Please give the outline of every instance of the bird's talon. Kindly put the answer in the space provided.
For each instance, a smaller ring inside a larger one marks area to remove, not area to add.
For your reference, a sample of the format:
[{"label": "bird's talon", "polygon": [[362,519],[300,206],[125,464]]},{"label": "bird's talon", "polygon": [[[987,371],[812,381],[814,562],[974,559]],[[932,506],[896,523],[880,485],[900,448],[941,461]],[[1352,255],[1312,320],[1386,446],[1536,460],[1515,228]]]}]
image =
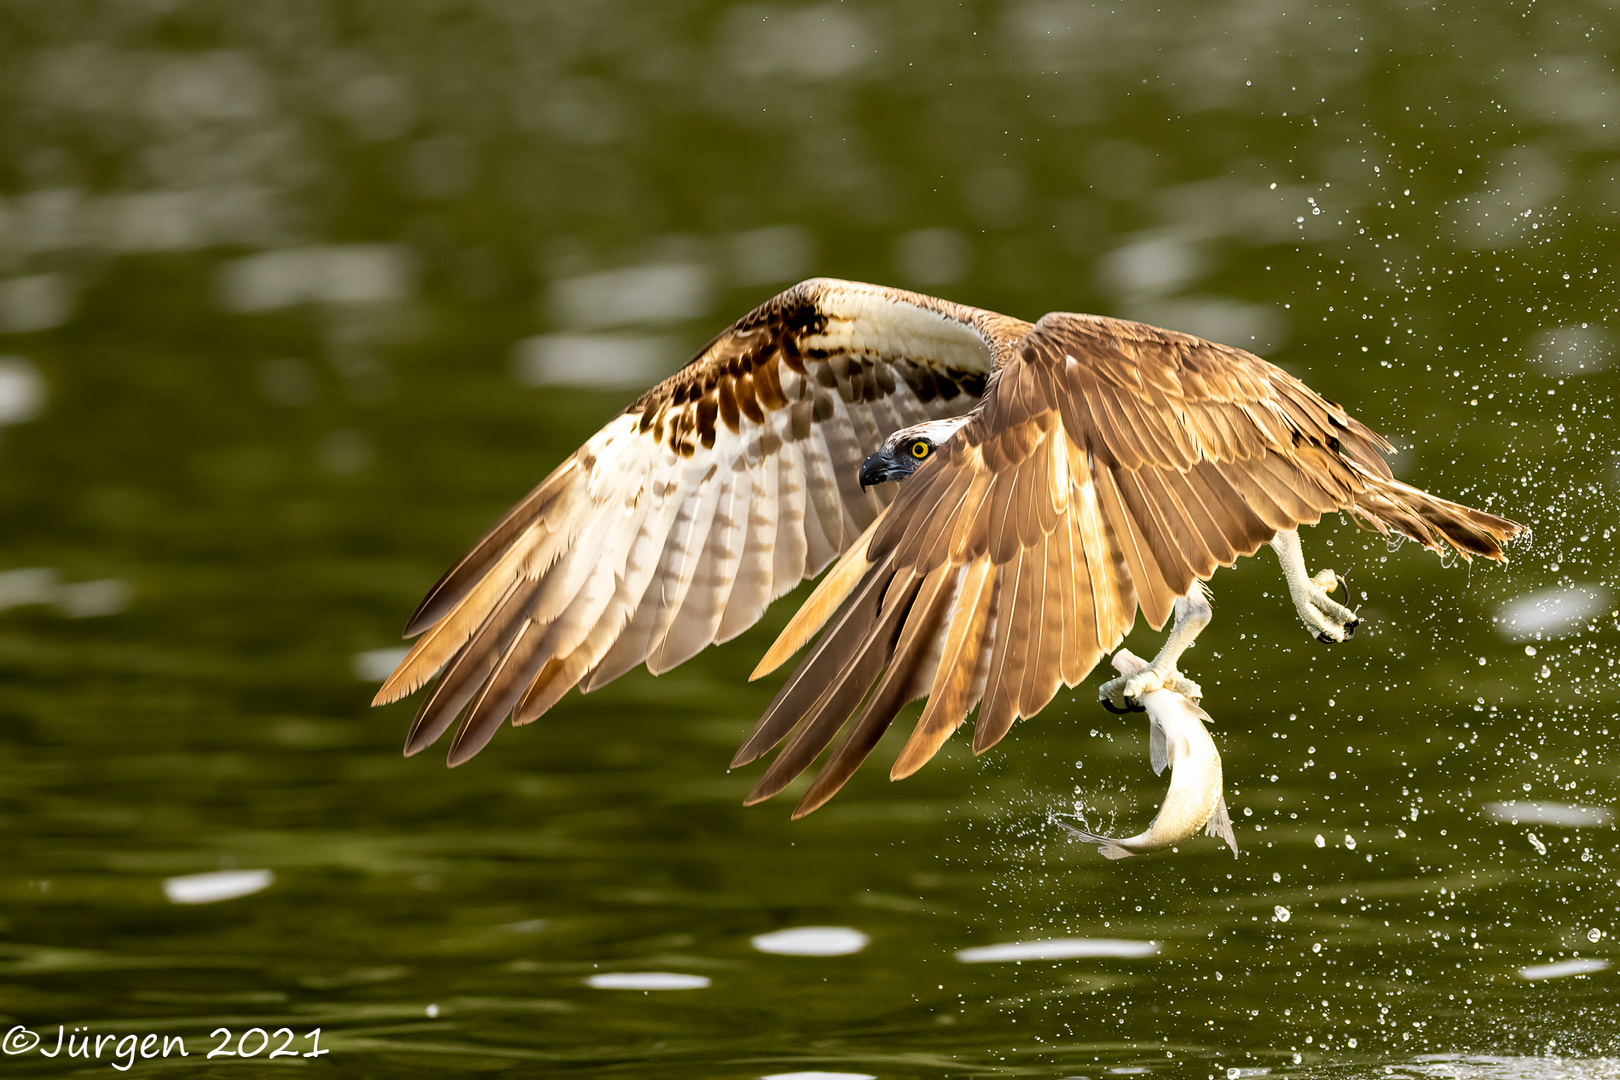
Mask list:
[{"label": "bird's talon", "polygon": [[1356,619],[1345,624],[1344,633],[1346,639],[1353,638],[1360,624],[1360,620]]},{"label": "bird's talon", "polygon": [[1106,708],[1117,714],[1146,711],[1140,700],[1143,695],[1162,689],[1170,690],[1197,702],[1203,697],[1201,687],[1195,682],[1184,677],[1172,667],[1166,672],[1161,672],[1149,666],[1106,683],[1099,690],[1099,698]]},{"label": "bird's talon", "polygon": [[1177,673],[1172,673],[1172,675],[1164,680],[1164,688],[1171,690],[1187,698],[1195,703],[1201,701],[1203,695],[1199,684]]},{"label": "bird's talon", "polygon": [[1335,641],[1325,630],[1316,635],[1318,641],[1324,643],[1335,643]]}]

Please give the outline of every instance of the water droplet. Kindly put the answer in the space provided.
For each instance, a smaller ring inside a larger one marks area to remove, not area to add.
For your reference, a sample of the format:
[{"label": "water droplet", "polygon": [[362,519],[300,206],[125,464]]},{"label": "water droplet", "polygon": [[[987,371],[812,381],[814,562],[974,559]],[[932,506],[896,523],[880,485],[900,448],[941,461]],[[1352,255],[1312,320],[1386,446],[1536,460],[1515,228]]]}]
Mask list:
[{"label": "water droplet", "polygon": [[1289,909],[1281,904],[1274,907],[1274,916],[1276,921],[1281,922],[1287,922],[1291,916]]},{"label": "water droplet", "polygon": [[1324,848],[1326,843],[1325,839],[1321,834],[1317,834],[1314,839],[1315,845],[1319,848]]}]

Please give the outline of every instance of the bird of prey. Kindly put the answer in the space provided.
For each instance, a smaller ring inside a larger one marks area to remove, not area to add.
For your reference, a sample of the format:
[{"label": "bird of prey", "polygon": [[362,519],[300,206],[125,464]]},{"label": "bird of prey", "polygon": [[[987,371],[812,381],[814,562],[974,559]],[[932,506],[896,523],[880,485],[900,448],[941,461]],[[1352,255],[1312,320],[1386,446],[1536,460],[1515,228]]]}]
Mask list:
[{"label": "bird of prey", "polygon": [[1277,552],[1296,610],[1313,636],[1335,643],[1355,632],[1356,614],[1330,597],[1337,575],[1307,573],[1296,528],[1342,510],[1380,534],[1409,537],[1429,549],[1503,560],[1502,543],[1524,530],[1515,522],[1430,495],[1391,476],[1384,439],[1286,372],[1245,351],[1148,325],[1092,315],[1052,313],[1033,323],[915,293],[834,279],[810,279],[774,297],[722,332],[679,372],[644,394],[555,469],[429,590],[404,632],[420,638],[375,696],[374,705],[403,698],[443,671],[410,727],[405,754],[420,752],[461,719],[447,758],[452,767],[477,754],[509,715],[515,726],[534,722],[575,685],[587,693],[643,663],[656,675],[754,624],[771,601],[838,559],[760,663],[755,678],[776,668],[827,627],[732,760],[739,767],[785,743],[746,800],[752,805],[781,791],[848,730],[795,808],[795,818],[822,806],[850,777],[907,702],[928,699],[890,774],[897,780],[922,766],[977,706],[973,751],[984,752],[1119,645],[1140,611],[1156,631],[1174,615],[1173,630],[1148,668],[1104,684],[1099,696],[1119,709],[1160,685],[1199,697],[1176,663],[1211,616],[1202,582],[1268,543]]}]

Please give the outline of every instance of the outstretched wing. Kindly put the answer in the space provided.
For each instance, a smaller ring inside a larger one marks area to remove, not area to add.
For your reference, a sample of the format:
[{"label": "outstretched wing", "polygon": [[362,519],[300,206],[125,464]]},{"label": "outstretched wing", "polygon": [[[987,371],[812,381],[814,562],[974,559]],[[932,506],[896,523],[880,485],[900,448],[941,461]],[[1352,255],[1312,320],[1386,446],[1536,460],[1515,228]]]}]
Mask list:
[{"label": "outstretched wing", "polygon": [[463,716],[448,756],[454,766],[481,750],[508,714],[519,724],[533,721],[576,684],[591,691],[643,662],[658,674],[754,624],[770,601],[819,571],[862,533],[891,496],[884,490],[861,491],[856,478],[862,458],[898,427],[964,412],[977,402],[993,365],[996,342],[1020,338],[1029,325],[914,293],[818,278],[793,287],[750,313],[706,346],[685,368],[638,399],[550,474],[429,591],[405,632],[421,638],[376,695],[374,705],[397,700],[446,669],[412,724],[406,754],[426,748]]},{"label": "outstretched wing", "polygon": [[795,809],[798,817],[825,803],[853,773],[906,702],[926,695],[929,702],[890,775],[897,780],[924,765],[977,704],[974,752],[994,746],[1018,718],[1032,716],[1050,701],[1060,683],[1074,686],[1130,631],[1138,605],[1153,628],[1162,627],[1177,596],[1284,530],[1315,521],[1330,509],[1357,509],[1357,494],[1389,476],[1383,439],[1288,374],[1246,352],[1144,325],[1092,316],[1057,314],[1045,316],[992,378],[980,408],[933,459],[907,480],[872,532],[831,571],[761,664],[761,673],[783,662],[837,610],[836,620],[782,689],[732,763],[741,766],[788,740],[750,795],[751,804],[774,795],[814,761],[860,709],[851,729]]}]

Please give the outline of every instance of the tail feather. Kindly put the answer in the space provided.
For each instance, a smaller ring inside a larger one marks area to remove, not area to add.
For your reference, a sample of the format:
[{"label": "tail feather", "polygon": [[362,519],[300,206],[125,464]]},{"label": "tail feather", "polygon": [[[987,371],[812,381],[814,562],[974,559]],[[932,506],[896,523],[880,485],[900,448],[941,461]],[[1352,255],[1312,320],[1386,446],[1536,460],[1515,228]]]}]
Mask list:
[{"label": "tail feather", "polygon": [[1435,496],[1400,481],[1362,473],[1367,487],[1356,499],[1353,511],[1385,535],[1392,531],[1416,541],[1429,549],[1443,553],[1448,546],[1467,560],[1477,555],[1500,562],[1507,561],[1502,546],[1505,542],[1528,532],[1527,526]]}]

